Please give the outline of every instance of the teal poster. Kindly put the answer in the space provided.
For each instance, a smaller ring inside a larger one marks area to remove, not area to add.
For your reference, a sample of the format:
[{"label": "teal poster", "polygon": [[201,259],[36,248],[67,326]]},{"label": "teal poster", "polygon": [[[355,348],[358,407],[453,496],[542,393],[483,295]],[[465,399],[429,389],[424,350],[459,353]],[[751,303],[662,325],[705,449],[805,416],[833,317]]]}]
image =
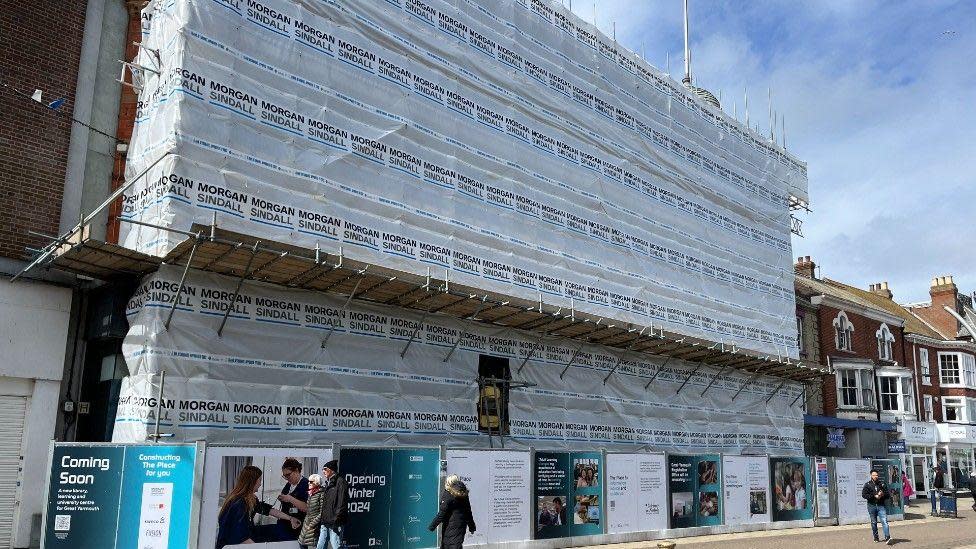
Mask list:
[{"label": "teal poster", "polygon": [[429,531],[427,527],[439,508],[439,449],[399,449],[393,451],[393,487],[390,514],[390,530],[391,546],[395,548],[413,549],[437,546],[437,533]]},{"label": "teal poster", "polygon": [[904,514],[904,506],[902,490],[903,486],[898,460],[882,459],[875,459],[871,461],[872,469],[878,470],[880,479],[887,483],[890,495],[890,497],[886,502],[886,510],[889,515],[899,515]]},{"label": "teal poster", "polygon": [[439,505],[439,450],[433,449],[341,448],[340,453],[339,468],[348,485],[349,520],[344,534],[349,548],[381,547],[395,549],[414,549],[437,547],[436,533],[428,531],[426,527],[437,512]]},{"label": "teal poster", "polygon": [[536,452],[534,462],[536,539],[545,539],[602,534],[604,530],[604,512],[602,499],[604,470],[602,452]]},{"label": "teal poster", "polygon": [[806,457],[791,457],[787,458],[770,458],[770,465],[773,501],[772,521],[808,520],[813,518],[813,508],[811,497],[814,493],[812,485],[810,459]]},{"label": "teal poster", "polygon": [[570,454],[563,452],[535,452],[533,475],[535,483],[535,512],[536,526],[535,539],[563,538],[570,536],[569,523],[570,519],[568,509],[570,497]]},{"label": "teal poster", "polygon": [[671,509],[671,528],[718,525],[722,524],[722,509],[721,460],[719,455],[686,456],[668,455],[668,468]]},{"label": "teal poster", "polygon": [[598,452],[570,453],[572,466],[571,489],[572,520],[570,522],[570,536],[596,535],[603,533],[603,509],[602,494],[604,470],[602,460],[602,453]]},{"label": "teal poster", "polygon": [[44,537],[44,548],[101,549],[182,549],[189,545],[190,521],[192,509],[192,494],[195,481],[196,447],[192,445],[149,446],[58,445],[53,449]]}]

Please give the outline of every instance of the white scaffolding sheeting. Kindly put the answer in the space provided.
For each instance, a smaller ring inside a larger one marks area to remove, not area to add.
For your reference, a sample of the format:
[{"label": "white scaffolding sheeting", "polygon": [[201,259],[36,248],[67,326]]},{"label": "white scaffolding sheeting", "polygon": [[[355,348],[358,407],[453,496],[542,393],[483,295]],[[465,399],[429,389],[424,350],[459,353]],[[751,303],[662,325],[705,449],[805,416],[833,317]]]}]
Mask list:
[{"label": "white scaffolding sheeting", "polygon": [[[789,209],[790,199],[806,201],[806,167],[711,107],[706,107],[671,80],[557,5],[540,2],[327,2],[273,0],[256,2],[166,0],[151,2],[152,21],[145,48],[160,52],[161,75],[146,74],[127,168],[130,178],[153,166],[125,195],[123,218],[184,230],[208,222],[217,210],[222,228],[308,248],[344,246],[349,258],[412,273],[446,269],[458,283],[528,300],[543,294],[545,302],[643,326],[655,324],[676,332],[781,356],[797,357]],[[178,234],[123,223],[122,243],[135,250],[164,255],[182,240]]]}]

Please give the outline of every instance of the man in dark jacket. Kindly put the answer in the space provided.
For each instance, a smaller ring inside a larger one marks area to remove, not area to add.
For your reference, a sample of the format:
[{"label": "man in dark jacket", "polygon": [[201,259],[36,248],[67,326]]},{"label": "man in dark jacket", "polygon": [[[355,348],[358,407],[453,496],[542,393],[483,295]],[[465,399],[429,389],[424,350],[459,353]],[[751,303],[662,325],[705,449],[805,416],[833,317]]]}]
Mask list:
[{"label": "man in dark jacket", "polygon": [[[323,468],[323,475],[325,479],[325,484],[322,488],[323,492],[321,514],[321,527],[320,538],[325,538],[325,549],[339,549],[341,542],[341,532],[346,523],[348,508],[347,500],[348,494],[347,481],[338,474],[338,460],[330,460]],[[320,547],[323,546],[320,540]]]},{"label": "man in dark jacket", "polygon": [[438,525],[442,525],[441,541],[440,548],[445,549],[461,549],[467,529],[473,534],[477,529],[473,518],[468,491],[465,485],[457,475],[450,475],[445,480],[445,487],[439,511],[430,524],[429,530],[434,531]]},{"label": "man in dark jacket", "polygon": [[973,498],[974,502],[972,506],[973,510],[976,511],[976,469],[970,473],[970,476],[968,482],[968,486],[970,490],[971,495]]},{"label": "man in dark jacket", "polygon": [[883,528],[884,540],[888,545],[892,545],[892,541],[890,537],[889,526],[887,519],[886,502],[891,496],[887,484],[880,478],[878,470],[874,469],[870,471],[870,480],[866,482],[862,488],[862,497],[866,500],[869,514],[871,518],[871,525],[874,542],[880,542],[878,534],[878,520],[880,519]]}]

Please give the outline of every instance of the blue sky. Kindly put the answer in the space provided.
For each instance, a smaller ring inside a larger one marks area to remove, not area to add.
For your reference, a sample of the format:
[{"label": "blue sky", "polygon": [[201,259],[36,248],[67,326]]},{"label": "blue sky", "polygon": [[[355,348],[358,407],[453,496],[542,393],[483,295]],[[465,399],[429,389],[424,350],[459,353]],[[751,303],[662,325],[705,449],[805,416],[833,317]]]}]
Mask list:
[{"label": "blue sky", "polygon": [[[793,238],[794,256],[809,255],[821,266],[821,275],[865,288],[875,282],[888,281],[899,303],[927,299],[931,277],[951,274],[962,292],[976,291],[976,2],[929,0],[892,2],[825,0],[803,2],[750,0],[725,1],[690,0],[694,82],[723,97],[723,108],[731,115],[735,101],[740,119],[744,117],[743,94],[748,89],[751,121],[767,131],[767,87],[772,87],[773,107],[786,118],[787,148],[809,165],[812,214],[803,215],[805,238]],[[615,20],[617,41],[634,51],[642,50],[650,63],[664,69],[670,51],[672,75],[680,81],[682,69],[682,0],[602,0],[596,3],[597,25],[609,36]],[[592,22],[594,2],[573,1],[574,12]]]}]

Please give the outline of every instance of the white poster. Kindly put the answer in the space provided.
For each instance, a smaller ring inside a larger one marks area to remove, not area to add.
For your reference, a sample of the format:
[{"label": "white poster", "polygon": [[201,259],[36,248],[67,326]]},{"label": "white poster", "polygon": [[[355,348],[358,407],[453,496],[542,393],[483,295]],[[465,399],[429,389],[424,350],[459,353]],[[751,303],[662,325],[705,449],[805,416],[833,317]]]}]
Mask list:
[{"label": "white poster", "polygon": [[839,524],[851,524],[869,522],[869,517],[865,501],[861,498],[861,488],[869,478],[870,470],[870,460],[860,459],[843,459],[837,458],[835,464],[836,472]]},{"label": "white poster", "polygon": [[530,482],[531,478],[530,457],[529,452],[509,451],[493,451],[447,450],[447,471],[449,475],[456,474],[464,481],[470,491],[473,517],[477,527],[476,533],[466,535],[465,545],[475,545],[526,540],[531,538]]},{"label": "white poster", "polygon": [[822,457],[815,458],[817,518],[828,518],[831,516],[829,487],[829,474],[827,458]]},{"label": "white poster", "polygon": [[[257,498],[273,507],[281,506],[277,499],[286,481],[282,477],[282,467],[286,459],[293,458],[302,464],[300,475],[305,478],[312,474],[322,474],[321,467],[332,458],[332,448],[239,447],[208,446],[206,452],[198,547],[208,549],[215,546],[219,509],[227,492],[234,486],[238,472],[246,465],[258,466],[262,471]],[[247,548],[262,549],[298,549],[297,539],[272,543],[246,544]],[[260,515],[256,517],[257,527],[275,523],[275,518]]]},{"label": "white poster", "polygon": [[768,456],[723,456],[723,469],[725,496],[725,525],[732,525],[771,522],[769,490],[770,482]]},{"label": "white poster", "polygon": [[665,529],[668,525],[665,456],[660,454],[607,454],[608,533],[619,533]]},{"label": "white poster", "polygon": [[147,483],[143,485],[142,504],[138,545],[139,549],[164,549],[168,548],[169,529],[167,525],[171,524],[173,483]]}]

